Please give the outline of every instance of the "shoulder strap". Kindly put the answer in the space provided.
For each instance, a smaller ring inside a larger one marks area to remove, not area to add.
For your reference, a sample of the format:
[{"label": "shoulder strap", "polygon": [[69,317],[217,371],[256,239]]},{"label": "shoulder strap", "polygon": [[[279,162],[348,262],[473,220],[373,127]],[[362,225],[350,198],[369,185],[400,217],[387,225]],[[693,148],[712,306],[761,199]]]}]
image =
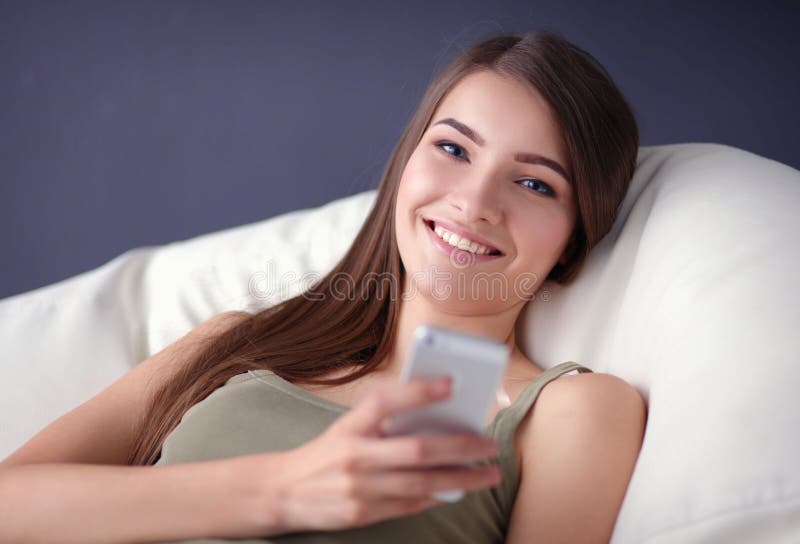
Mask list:
[{"label": "shoulder strap", "polygon": [[528,384],[515,400],[513,404],[501,410],[490,428],[490,434],[498,443],[500,447],[499,462],[502,467],[504,477],[497,491],[502,510],[510,515],[518,489],[520,480],[520,472],[514,441],[517,427],[521,421],[530,410],[544,386],[566,373],[576,370],[582,373],[592,372],[590,369],[569,360],[544,371]]},{"label": "shoulder strap", "polygon": [[566,373],[577,370],[581,373],[589,373],[593,370],[574,362],[567,361],[544,371],[526,386],[512,405],[506,408],[502,418],[497,421],[497,433],[502,436],[503,440],[510,440],[509,446],[513,449],[513,439],[516,428],[535,402],[544,386]]}]

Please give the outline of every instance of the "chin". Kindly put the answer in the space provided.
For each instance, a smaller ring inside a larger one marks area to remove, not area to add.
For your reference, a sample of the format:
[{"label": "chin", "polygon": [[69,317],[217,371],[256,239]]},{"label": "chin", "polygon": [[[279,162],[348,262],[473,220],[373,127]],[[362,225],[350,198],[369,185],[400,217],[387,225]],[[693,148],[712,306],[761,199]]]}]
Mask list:
[{"label": "chin", "polygon": [[503,287],[485,280],[482,276],[475,277],[476,272],[460,270],[429,265],[436,273],[431,273],[421,268],[415,268],[411,271],[405,269],[403,300],[412,300],[417,297],[422,297],[430,304],[450,313],[477,315],[489,315],[505,311],[514,306],[527,302],[528,298],[520,298],[520,294],[515,293],[513,285]]}]

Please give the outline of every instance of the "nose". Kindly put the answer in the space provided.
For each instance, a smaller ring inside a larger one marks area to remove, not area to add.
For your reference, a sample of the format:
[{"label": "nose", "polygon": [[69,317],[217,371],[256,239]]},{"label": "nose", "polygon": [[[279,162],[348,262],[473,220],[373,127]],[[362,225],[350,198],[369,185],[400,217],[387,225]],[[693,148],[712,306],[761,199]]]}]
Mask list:
[{"label": "nose", "polygon": [[447,199],[452,206],[460,211],[464,223],[472,223],[480,221],[485,221],[493,225],[498,223],[502,217],[502,213],[498,188],[488,176],[479,179],[463,180],[449,193]]}]

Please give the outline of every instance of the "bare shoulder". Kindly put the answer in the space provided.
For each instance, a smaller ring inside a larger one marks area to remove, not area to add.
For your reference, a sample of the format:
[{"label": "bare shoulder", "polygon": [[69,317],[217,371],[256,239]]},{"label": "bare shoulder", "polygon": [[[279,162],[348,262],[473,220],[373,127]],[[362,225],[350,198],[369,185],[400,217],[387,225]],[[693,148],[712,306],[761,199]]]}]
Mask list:
[{"label": "bare shoulder", "polygon": [[594,372],[563,376],[553,381],[543,388],[537,401],[538,409],[552,413],[569,413],[576,417],[591,418],[593,422],[600,423],[609,417],[625,413],[631,415],[642,415],[646,409],[644,400],[638,391],[623,379],[610,374]]},{"label": "bare shoulder", "polygon": [[[550,542],[608,542],[610,537],[641,447],[647,415],[646,404],[637,390],[619,377],[601,373],[586,373],[560,377],[543,388],[529,417],[521,439],[522,455],[519,489],[509,528],[509,543],[538,540]],[[583,519],[585,523],[575,524],[573,519]]]},{"label": "bare shoulder", "polygon": [[638,454],[646,422],[647,410],[644,399],[635,388],[617,376],[601,373],[584,373],[559,377],[543,388],[530,417],[523,446],[523,464],[527,453],[542,443],[549,443],[565,449],[568,456],[563,459],[572,463],[566,470],[572,470],[579,464],[588,467],[604,463],[611,456],[620,456],[634,450]]}]

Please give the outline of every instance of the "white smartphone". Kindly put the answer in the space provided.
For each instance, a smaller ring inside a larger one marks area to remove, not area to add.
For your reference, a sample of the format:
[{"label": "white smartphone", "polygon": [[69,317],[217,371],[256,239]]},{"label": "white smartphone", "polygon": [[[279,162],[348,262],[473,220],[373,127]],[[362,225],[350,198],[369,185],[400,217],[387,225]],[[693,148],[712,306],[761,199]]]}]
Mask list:
[{"label": "white smartphone", "polygon": [[[391,418],[385,435],[389,436],[420,434],[473,432],[483,434],[488,416],[505,371],[510,352],[506,344],[490,338],[460,333],[429,325],[422,325],[414,331],[411,351],[401,372],[400,381],[407,382],[413,378],[428,378],[448,375],[452,378],[451,396],[445,400],[428,405],[422,408],[401,413]],[[450,490],[433,494],[439,501],[456,502],[465,493],[461,490]]]}]

